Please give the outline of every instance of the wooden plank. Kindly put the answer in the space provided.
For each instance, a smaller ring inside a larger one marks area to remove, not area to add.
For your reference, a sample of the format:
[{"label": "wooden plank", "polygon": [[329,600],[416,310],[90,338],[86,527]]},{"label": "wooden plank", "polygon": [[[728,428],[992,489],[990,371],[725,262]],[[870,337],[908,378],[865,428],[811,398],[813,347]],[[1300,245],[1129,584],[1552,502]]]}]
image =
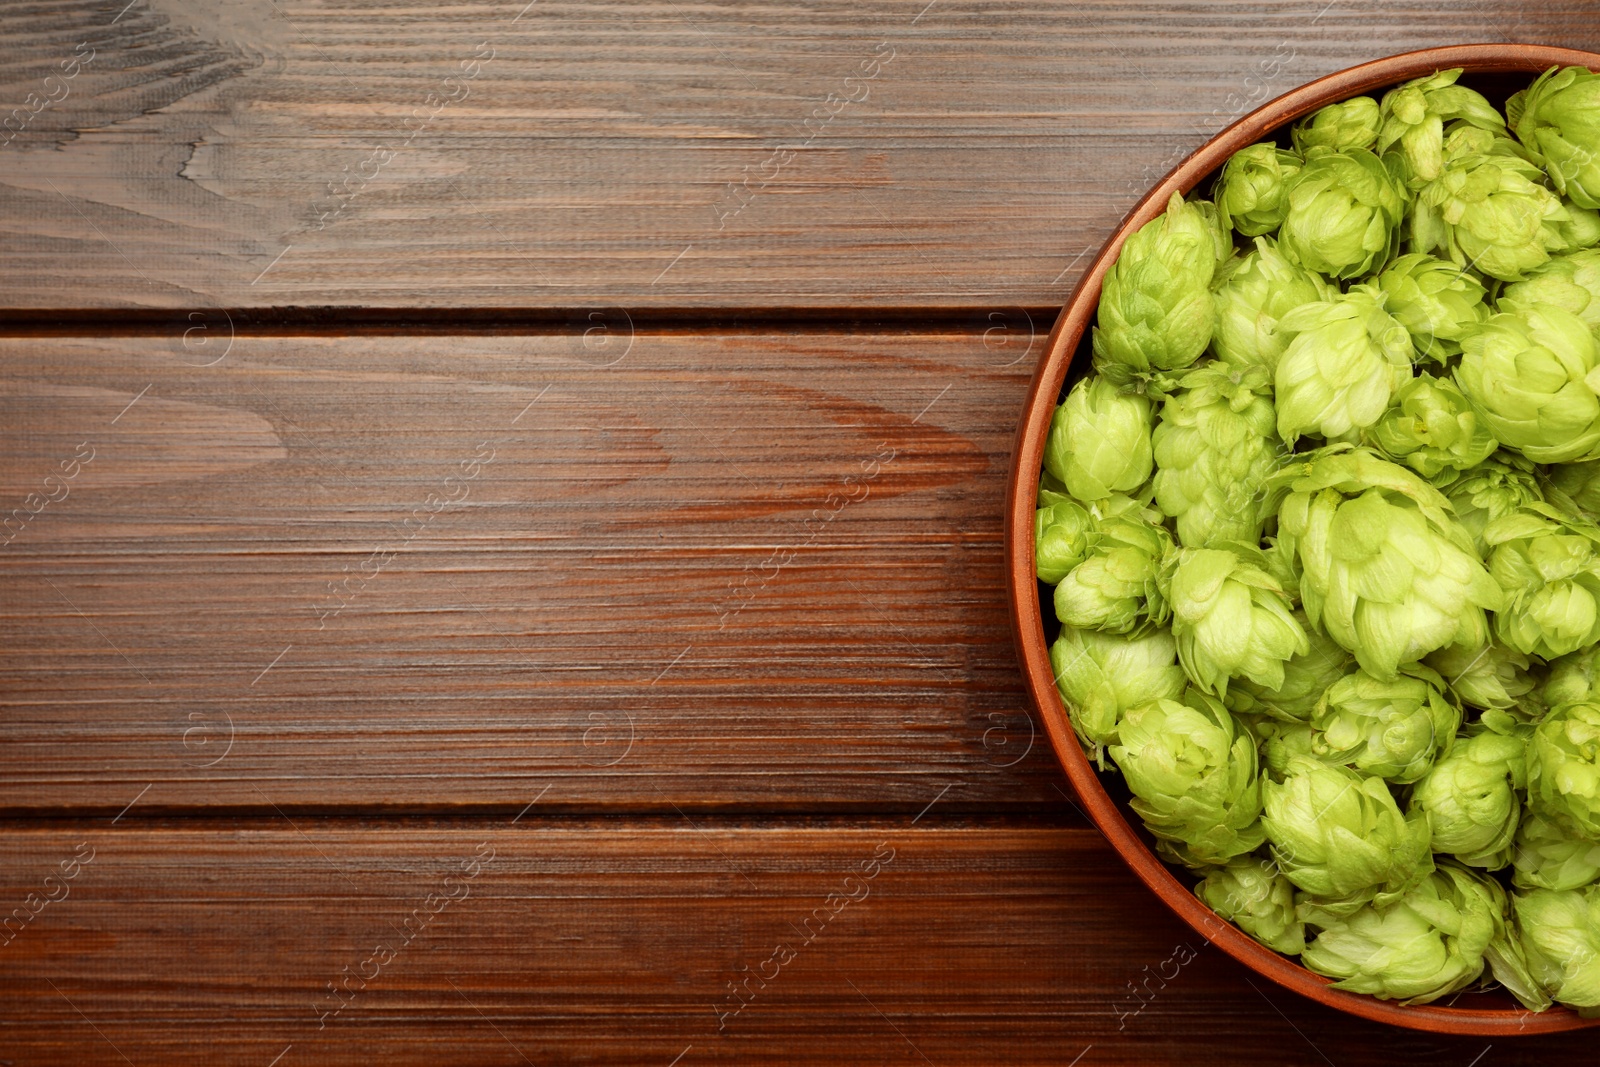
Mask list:
[{"label": "wooden plank", "polygon": [[[1416,1035],[1341,1016],[1253,977],[1176,922],[1088,829],[939,824],[939,814],[875,825],[755,826],[640,820],[628,827],[576,820],[367,825],[341,820],[163,826],[140,821],[136,810],[121,821],[11,828],[0,840],[0,880],[7,908],[56,895],[0,949],[0,1041],[16,1063],[245,1063],[297,1065],[375,1058],[394,1064],[936,1063],[1078,1064],[1369,1063],[1469,1064],[1489,1042]],[[1592,1062],[1592,1036],[1495,1042],[1494,1062]]]},{"label": "wooden plank", "polygon": [[283,336],[70,338],[0,339],[0,812],[116,811],[140,793],[142,808],[497,810],[634,810],[711,809],[915,811],[945,785],[956,808],[1061,805],[1058,767],[1026,710],[1005,614],[1000,517],[1013,421],[1030,364],[1026,334],[643,333],[575,335]]},{"label": "wooden plank", "polygon": [[1532,5],[1496,0],[1323,0],[1173,4],[1126,0],[1064,4],[825,0],[799,8],[783,3],[495,3],[400,7],[377,0],[134,0],[7,4],[0,21],[8,52],[0,101],[19,107],[0,155],[0,212],[5,219],[0,301],[19,308],[280,306],[585,307],[1060,306],[1085,259],[1150,184],[1215,130],[1265,99],[1319,75],[1386,54],[1459,41],[1522,40],[1600,49],[1600,27],[1587,0]]}]

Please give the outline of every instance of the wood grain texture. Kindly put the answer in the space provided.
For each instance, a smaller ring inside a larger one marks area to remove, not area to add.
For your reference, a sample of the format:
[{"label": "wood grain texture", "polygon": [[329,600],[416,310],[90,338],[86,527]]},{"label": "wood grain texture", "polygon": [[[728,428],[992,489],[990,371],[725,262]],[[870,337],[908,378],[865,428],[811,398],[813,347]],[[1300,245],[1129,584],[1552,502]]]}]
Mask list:
[{"label": "wood grain texture", "polygon": [[[0,840],[0,903],[21,905],[31,892],[57,895],[0,948],[0,1041],[16,1063],[241,1063],[293,1065],[375,1059],[396,1064],[996,1063],[1029,1064],[1411,1063],[1465,1066],[1488,1044],[1405,1033],[1340,1016],[1253,977],[1177,922],[1130,876],[1093,830],[939,824],[939,817],[806,827],[637,820],[627,829],[582,820],[364,824],[269,820],[203,828],[142,823],[134,812],[120,821],[10,829]],[[1592,1062],[1592,1037],[1497,1041],[1483,1064]]]},{"label": "wood grain texture", "polygon": [[[21,131],[0,152],[1,302],[8,307],[207,307],[359,305],[393,307],[667,307],[1060,306],[1085,259],[1150,184],[1222,125],[1272,96],[1321,74],[1389,53],[1452,42],[1518,40],[1600,49],[1600,26],[1589,2],[1308,0],[1171,4],[1121,0],[1068,4],[828,0],[803,6],[745,2],[492,3],[401,8],[374,0],[134,0],[63,0],[6,6],[0,20],[8,51],[2,100],[24,108]],[[80,44],[94,56],[60,79]]]},{"label": "wood grain texture", "polygon": [[[1403,48],[1486,38],[1600,47],[1592,4],[1351,0],[1182,4],[616,2],[397,6],[366,0],[33,0],[0,9],[0,488],[0,1063],[694,1064],[698,1063],[1439,1064],[1593,1062],[1592,1038],[1467,1043],[1384,1029],[1323,1010],[1249,975],[1176,921],[1072,811],[1059,770],[1028,715],[1006,622],[1000,521],[1013,426],[1048,316],[1125,210],[1190,148],[1264,98],[1328,71]],[[52,334],[26,337],[6,311],[43,308]]]},{"label": "wood grain texture", "polygon": [[945,785],[955,808],[1061,805],[1060,773],[1026,709],[1006,621],[1000,518],[1011,429],[1029,363],[1026,332],[881,335],[631,333],[618,329],[584,335],[280,336],[150,337],[0,340],[0,738],[0,807],[13,812],[76,809],[114,813],[148,785],[143,808],[518,810],[536,797],[550,810],[916,810]]}]

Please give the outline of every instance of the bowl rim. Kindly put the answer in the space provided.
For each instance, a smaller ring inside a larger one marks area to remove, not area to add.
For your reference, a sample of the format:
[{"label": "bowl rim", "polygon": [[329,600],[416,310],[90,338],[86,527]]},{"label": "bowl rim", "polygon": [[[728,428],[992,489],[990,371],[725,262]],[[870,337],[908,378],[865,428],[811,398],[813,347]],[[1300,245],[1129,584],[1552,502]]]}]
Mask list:
[{"label": "bowl rim", "polygon": [[1049,422],[1075,352],[1096,311],[1102,281],[1128,234],[1163,212],[1172,191],[1187,194],[1238,150],[1323,105],[1457,66],[1471,73],[1539,73],[1553,66],[1584,66],[1600,72],[1600,54],[1561,47],[1526,44],[1466,44],[1425,49],[1393,55],[1330,73],[1272,99],[1214,135],[1153,186],[1127,214],[1085,270],[1054,325],[1030,383],[1017,432],[1008,484],[1005,535],[1008,595],[1014,639],[1032,702],[1042,717],[1050,742],[1090,817],[1135,875],[1201,936],[1250,969],[1280,985],[1323,1004],[1366,1019],[1428,1032],[1483,1036],[1553,1033],[1600,1026],[1600,1018],[1588,1019],[1558,1005],[1542,1013],[1420,1005],[1410,1006],[1331,988],[1331,981],[1254,941],[1198,900],[1153,853],[1105,790],[1072,729],[1055,684],[1044,632],[1033,557],[1035,496]]}]

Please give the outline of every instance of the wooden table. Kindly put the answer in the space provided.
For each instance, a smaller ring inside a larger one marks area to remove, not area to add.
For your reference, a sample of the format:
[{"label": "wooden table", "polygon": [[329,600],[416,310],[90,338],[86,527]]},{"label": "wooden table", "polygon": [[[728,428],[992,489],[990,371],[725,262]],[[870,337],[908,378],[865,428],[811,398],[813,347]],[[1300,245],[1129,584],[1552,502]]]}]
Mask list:
[{"label": "wooden table", "polygon": [[545,0],[405,7],[360,0],[56,0],[0,10],[6,126],[0,156],[0,398],[0,544],[0,913],[12,913],[0,946],[0,1063],[269,1064],[1138,1063],[1594,1063],[1594,1038],[1458,1042],[1382,1028],[1324,1010],[1249,975],[1166,913],[1083,820],[1025,702],[1006,621],[1000,511],[1015,418],[1044,335],[1090,253],[1151,182],[1234,116],[1311,77],[1386,53],[1451,42],[1511,39],[1600,48],[1593,2],[1141,3],[564,3]]}]

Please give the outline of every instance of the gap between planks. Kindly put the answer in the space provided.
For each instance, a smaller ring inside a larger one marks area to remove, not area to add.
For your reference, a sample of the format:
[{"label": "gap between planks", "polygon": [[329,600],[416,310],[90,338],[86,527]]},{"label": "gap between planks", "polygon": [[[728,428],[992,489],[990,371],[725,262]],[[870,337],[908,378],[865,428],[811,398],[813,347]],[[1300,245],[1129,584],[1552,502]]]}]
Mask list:
[{"label": "gap between planks", "polygon": [[457,334],[461,333],[560,334],[588,328],[595,312],[620,313],[635,330],[656,333],[733,333],[786,331],[816,333],[911,331],[921,332],[984,331],[999,325],[1009,328],[1027,324],[1040,335],[1050,330],[1061,308],[988,305],[941,307],[638,308],[587,305],[569,308],[369,308],[313,307],[247,308],[193,307],[123,309],[0,309],[0,338],[52,336],[163,336],[197,327],[229,327],[235,334],[259,336]]},{"label": "gap between planks", "polygon": [[682,830],[754,833],[838,833],[896,828],[919,832],[1063,832],[1096,836],[1100,833],[1071,809],[1029,812],[934,811],[917,820],[905,811],[858,812],[847,815],[779,814],[767,812],[696,812],[691,820],[682,813],[649,812],[604,814],[593,811],[508,813],[497,809],[441,814],[372,811],[354,808],[321,811],[270,809],[159,809],[138,814],[128,812],[115,819],[108,815],[16,816],[0,814],[0,828],[7,833],[55,833],[98,830],[153,832],[262,832],[282,829],[289,816],[315,819],[315,826],[325,829],[372,829],[376,822],[384,831],[447,832],[458,829],[514,829],[527,832],[658,832]]}]

